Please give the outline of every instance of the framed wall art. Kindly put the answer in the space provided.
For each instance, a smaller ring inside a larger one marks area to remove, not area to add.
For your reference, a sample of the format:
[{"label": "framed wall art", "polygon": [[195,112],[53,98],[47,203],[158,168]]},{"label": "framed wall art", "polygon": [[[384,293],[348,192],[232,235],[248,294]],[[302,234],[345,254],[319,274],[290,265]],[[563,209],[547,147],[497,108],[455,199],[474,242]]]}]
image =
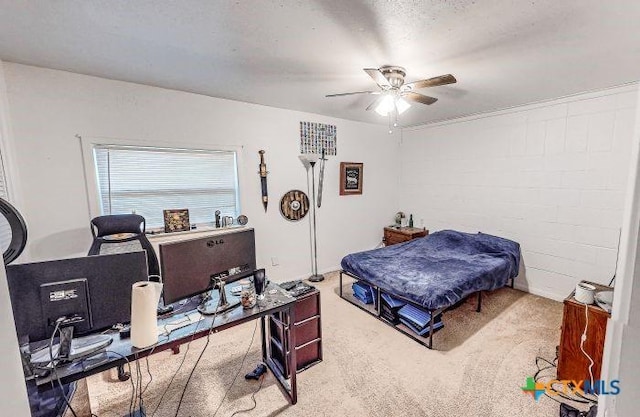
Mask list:
[{"label": "framed wall art", "polygon": [[300,122],[300,152],[303,154],[312,153],[317,154],[321,154],[324,149],[326,156],[335,156],[337,153],[337,129],[335,125],[326,124],[311,122]]},{"label": "framed wall art", "polygon": [[188,209],[175,209],[171,210],[163,210],[164,217],[164,227],[165,233],[177,232],[182,231],[186,231],[190,230],[189,213]]},{"label": "framed wall art", "polygon": [[362,194],[363,184],[363,163],[345,162],[341,162],[340,167],[340,187],[339,185],[340,195],[357,195]]}]

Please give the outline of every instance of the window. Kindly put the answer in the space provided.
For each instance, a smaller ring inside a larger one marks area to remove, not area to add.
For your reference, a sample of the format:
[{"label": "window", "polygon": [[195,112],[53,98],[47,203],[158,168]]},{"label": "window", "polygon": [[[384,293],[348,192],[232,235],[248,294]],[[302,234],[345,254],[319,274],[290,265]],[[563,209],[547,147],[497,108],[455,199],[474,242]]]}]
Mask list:
[{"label": "window", "polygon": [[8,196],[6,180],[6,176],[4,166],[3,158],[1,152],[0,155],[0,198],[1,198],[7,201],[9,200]]},{"label": "window", "polygon": [[93,152],[96,169],[101,210],[102,214],[122,214],[135,212],[145,217],[148,228],[164,228],[163,209],[188,209],[191,223],[201,224],[212,223],[214,219],[214,212],[219,209],[222,215],[236,216],[240,213],[238,186],[236,153],[232,151],[214,151],[104,145],[94,145]]}]

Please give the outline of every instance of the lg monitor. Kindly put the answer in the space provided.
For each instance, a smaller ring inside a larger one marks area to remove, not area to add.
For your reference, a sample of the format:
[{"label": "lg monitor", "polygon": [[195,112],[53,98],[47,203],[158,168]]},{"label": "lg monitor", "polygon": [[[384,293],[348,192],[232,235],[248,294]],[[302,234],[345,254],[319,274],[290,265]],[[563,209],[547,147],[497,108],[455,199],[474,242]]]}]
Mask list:
[{"label": "lg monitor", "polygon": [[256,268],[255,237],[253,229],[242,229],[193,239],[159,244],[159,248],[162,278],[165,304],[170,304],[211,290],[216,282],[230,283],[253,274]]}]

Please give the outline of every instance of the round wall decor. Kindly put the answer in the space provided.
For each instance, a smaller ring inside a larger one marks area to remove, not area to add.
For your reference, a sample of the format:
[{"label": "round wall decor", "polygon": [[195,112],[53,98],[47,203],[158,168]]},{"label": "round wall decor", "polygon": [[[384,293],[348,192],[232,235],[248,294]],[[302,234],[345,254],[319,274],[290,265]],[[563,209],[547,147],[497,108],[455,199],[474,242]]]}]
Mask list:
[{"label": "round wall decor", "polygon": [[3,253],[3,259],[6,266],[17,258],[25,248],[27,239],[27,229],[26,224],[20,213],[7,201],[0,199],[0,249]]},{"label": "round wall decor", "polygon": [[287,220],[294,221],[298,221],[305,217],[309,210],[310,205],[309,203],[309,199],[303,191],[297,190],[291,190],[284,194],[280,202],[280,212]]}]

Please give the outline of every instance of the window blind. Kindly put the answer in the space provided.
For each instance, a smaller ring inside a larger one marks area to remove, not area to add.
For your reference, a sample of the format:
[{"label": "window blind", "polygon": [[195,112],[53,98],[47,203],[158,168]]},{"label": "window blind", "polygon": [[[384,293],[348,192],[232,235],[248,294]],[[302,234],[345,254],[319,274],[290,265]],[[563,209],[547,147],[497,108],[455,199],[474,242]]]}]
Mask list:
[{"label": "window blind", "polygon": [[0,154],[0,198],[4,199],[4,200],[8,201],[8,194],[6,182],[4,165],[3,158],[2,154]]},{"label": "window blind", "polygon": [[102,214],[124,214],[134,212],[145,217],[148,228],[164,227],[163,209],[188,209],[191,223],[201,224],[214,222],[214,211],[220,210],[222,215],[238,216],[240,210],[239,203],[236,153],[232,151],[216,151],[98,145],[93,148]]}]

